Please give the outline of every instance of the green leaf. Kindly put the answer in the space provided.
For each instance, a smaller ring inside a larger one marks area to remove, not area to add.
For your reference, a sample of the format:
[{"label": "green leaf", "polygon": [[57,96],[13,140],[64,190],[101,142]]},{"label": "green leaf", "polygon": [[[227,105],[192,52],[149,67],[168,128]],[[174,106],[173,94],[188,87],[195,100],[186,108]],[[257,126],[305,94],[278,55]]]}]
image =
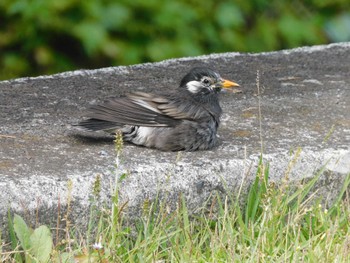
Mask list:
[{"label": "green leaf", "polygon": [[[10,239],[11,243],[11,247],[14,252],[16,250],[19,243],[19,242],[16,236],[13,223],[13,219],[12,221],[10,210],[8,210],[8,226]],[[18,262],[23,262],[22,256],[19,254],[15,254],[14,257],[15,261]]]},{"label": "green leaf", "polygon": [[337,42],[350,41],[350,13],[344,13],[344,14],[336,16],[326,23],[325,28],[325,30],[327,34],[332,41]]},{"label": "green leaf", "polygon": [[102,24],[107,28],[113,30],[121,28],[122,26],[126,26],[126,23],[131,21],[129,21],[131,17],[131,13],[129,8],[118,3],[112,3],[104,7],[103,12],[104,10],[104,14],[101,20]]},{"label": "green leaf", "polygon": [[50,256],[52,249],[52,240],[51,233],[48,227],[46,226],[41,226],[37,228],[36,228],[30,238],[32,248],[30,252],[39,262],[48,262],[50,258]]},{"label": "green leaf", "polygon": [[325,166],[323,166],[313,178],[302,186],[302,187],[289,196],[287,200],[286,200],[288,204],[293,204],[289,207],[291,207],[291,211],[296,211],[296,209],[298,209],[301,203],[305,200],[306,196],[310,194],[312,189],[315,185],[316,183],[323,174],[324,170],[325,170]]},{"label": "green leaf", "polygon": [[243,26],[244,22],[244,19],[241,10],[236,4],[228,2],[221,3],[218,8],[216,14],[216,19],[219,25],[223,27],[239,27]]},{"label": "green leaf", "polygon": [[251,187],[250,188],[247,199],[246,211],[245,216],[245,222],[247,226],[250,220],[253,224],[255,222],[260,215],[261,206],[261,202],[263,198],[267,191],[268,180],[269,170],[269,165],[265,165],[263,162],[262,155],[260,158],[258,167],[255,179]]},{"label": "green leaf", "polygon": [[13,222],[14,222],[14,229],[17,236],[23,249],[27,251],[31,248],[30,239],[30,230],[24,221],[19,215],[15,214]]},{"label": "green leaf", "polygon": [[254,219],[255,215],[257,212],[258,205],[260,201],[259,196],[259,178],[257,174],[253,183],[250,188],[247,199],[247,202],[245,214],[245,222],[247,226],[248,224],[248,222]]},{"label": "green leaf", "polygon": [[[275,50],[278,46],[278,35],[277,30],[276,21],[271,18],[266,18],[266,17],[262,15],[257,18],[257,24],[255,29],[254,30],[254,37],[255,41],[251,41],[252,44],[250,48],[255,50],[258,51]],[[256,41],[256,37],[257,37],[261,40],[260,41]]]},{"label": "green leaf", "polygon": [[14,228],[13,223],[11,216],[11,214],[9,210],[8,213],[8,225],[9,233],[11,244],[12,251],[13,250],[15,250],[18,244],[18,239],[16,237]]},{"label": "green leaf", "polygon": [[91,56],[96,55],[97,52],[102,49],[103,44],[107,39],[107,34],[106,30],[101,26],[103,25],[93,22],[83,22],[85,23],[81,23],[74,27],[73,31],[75,36],[81,41],[87,53]]},{"label": "green leaf", "polygon": [[73,257],[73,256],[66,252],[63,253],[59,255],[54,259],[53,258],[53,262],[62,263],[72,263],[76,262]]}]

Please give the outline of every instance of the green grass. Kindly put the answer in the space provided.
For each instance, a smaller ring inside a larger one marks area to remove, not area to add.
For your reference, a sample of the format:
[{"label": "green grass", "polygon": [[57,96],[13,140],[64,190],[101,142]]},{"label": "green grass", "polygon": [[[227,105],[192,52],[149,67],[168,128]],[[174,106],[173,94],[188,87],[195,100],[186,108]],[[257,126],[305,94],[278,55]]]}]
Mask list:
[{"label": "green grass", "polygon": [[[127,204],[118,203],[118,192],[114,195],[112,207],[98,209],[92,200],[90,227],[85,238],[74,240],[61,240],[52,246],[52,238],[47,228],[42,226],[34,230],[29,229],[19,216],[9,217],[9,233],[11,237],[11,244],[1,247],[1,261],[9,262],[38,262],[56,262],[117,262],[314,262],[350,262],[350,229],[349,225],[350,207],[346,193],[350,180],[350,174],[346,179],[337,199],[332,206],[325,208],[321,203],[321,199],[317,199],[311,190],[319,178],[322,171],[306,184],[291,187],[287,180],[278,186],[268,181],[269,167],[260,162],[256,177],[248,193],[246,205],[242,208],[238,204],[237,197],[229,196],[225,197],[213,196],[210,202],[203,207],[210,207],[195,215],[189,215],[184,198],[179,197],[177,209],[170,211],[165,203],[160,202],[145,202],[141,216],[132,227],[128,227],[125,211]],[[98,195],[98,187],[94,195]],[[45,246],[51,242],[51,246]]]}]

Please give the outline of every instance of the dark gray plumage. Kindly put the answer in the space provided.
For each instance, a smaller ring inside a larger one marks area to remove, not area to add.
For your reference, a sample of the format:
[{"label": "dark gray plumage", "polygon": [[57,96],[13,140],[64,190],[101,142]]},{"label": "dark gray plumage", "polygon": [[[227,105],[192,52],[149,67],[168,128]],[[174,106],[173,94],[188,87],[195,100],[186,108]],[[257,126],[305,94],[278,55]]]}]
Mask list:
[{"label": "dark gray plumage", "polygon": [[89,130],[94,131],[102,130],[109,131],[122,130],[124,140],[135,144],[158,149],[165,151],[178,151],[183,150],[187,151],[204,150],[213,148],[218,144],[217,135],[217,131],[220,121],[222,110],[219,104],[218,94],[222,88],[231,88],[239,85],[235,83],[221,78],[219,74],[208,68],[194,68],[182,79],[178,89],[159,95],[140,92],[136,92],[128,94],[124,97],[111,99],[102,104],[91,107],[87,116],[89,119],[80,122],[79,125]]}]

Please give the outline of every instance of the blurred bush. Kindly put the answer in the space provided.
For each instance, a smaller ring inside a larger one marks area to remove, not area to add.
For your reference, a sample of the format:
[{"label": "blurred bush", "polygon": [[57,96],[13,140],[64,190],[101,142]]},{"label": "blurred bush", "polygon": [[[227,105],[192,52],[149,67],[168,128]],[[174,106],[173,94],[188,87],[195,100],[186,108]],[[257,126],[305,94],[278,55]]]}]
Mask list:
[{"label": "blurred bush", "polygon": [[235,1],[213,0],[132,0],[87,0],[83,1],[73,0],[0,0],[0,79],[5,79],[24,76],[47,74],[81,68],[96,68],[114,65],[122,65],[162,60],[168,58],[231,51],[243,51],[254,52],[275,50],[300,46],[350,40],[350,0],[309,0],[305,1],[267,0],[239,0]]}]

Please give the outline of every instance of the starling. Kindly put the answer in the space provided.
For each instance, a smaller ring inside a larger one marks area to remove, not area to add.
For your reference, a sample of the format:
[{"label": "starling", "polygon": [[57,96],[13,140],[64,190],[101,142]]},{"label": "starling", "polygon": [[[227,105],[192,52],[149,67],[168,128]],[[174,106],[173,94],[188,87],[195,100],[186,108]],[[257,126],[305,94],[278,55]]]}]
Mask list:
[{"label": "starling", "polygon": [[208,150],[218,145],[217,130],[219,126],[222,112],[219,102],[219,92],[223,89],[227,89],[239,86],[237,83],[223,79],[217,72],[205,67],[196,67],[183,77],[178,88],[161,94],[155,94],[140,92],[136,92],[130,93],[123,97],[110,99],[103,103],[91,107],[87,116],[88,119],[81,121],[78,125],[90,131],[98,131],[103,130],[108,132],[115,133],[117,129],[122,132],[124,141],[130,142],[134,144],[158,149],[164,151],[185,151]]}]

